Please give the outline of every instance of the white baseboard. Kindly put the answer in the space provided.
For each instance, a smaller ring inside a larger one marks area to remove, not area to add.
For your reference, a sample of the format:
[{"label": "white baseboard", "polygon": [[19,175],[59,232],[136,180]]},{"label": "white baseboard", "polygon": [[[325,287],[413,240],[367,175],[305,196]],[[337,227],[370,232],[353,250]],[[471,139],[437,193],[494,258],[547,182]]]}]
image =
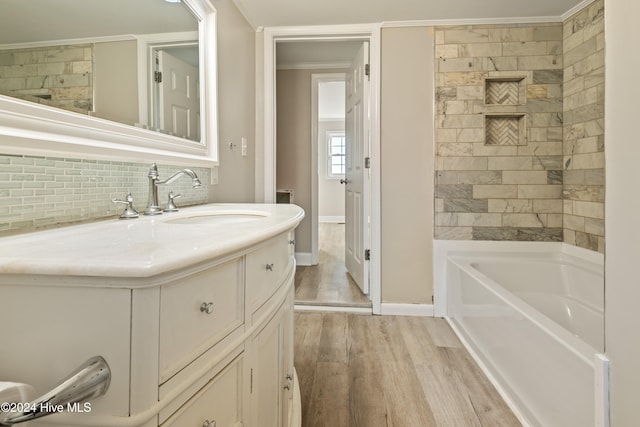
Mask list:
[{"label": "white baseboard", "polygon": [[299,266],[309,266],[313,265],[312,262],[312,254],[310,253],[300,253],[296,252],[295,254],[296,264]]},{"label": "white baseboard", "polygon": [[326,305],[327,306],[313,305],[295,304],[294,309],[296,311],[309,311],[332,312],[338,312],[362,314],[372,314],[372,309],[365,307],[336,306],[332,306]]},{"label": "white baseboard", "polygon": [[388,303],[381,303],[381,315],[413,316],[430,317],[434,317],[434,309],[433,305],[429,304],[410,304]]},{"label": "white baseboard", "polygon": [[318,217],[320,223],[344,223],[345,221],[345,216],[319,216],[319,219]]}]

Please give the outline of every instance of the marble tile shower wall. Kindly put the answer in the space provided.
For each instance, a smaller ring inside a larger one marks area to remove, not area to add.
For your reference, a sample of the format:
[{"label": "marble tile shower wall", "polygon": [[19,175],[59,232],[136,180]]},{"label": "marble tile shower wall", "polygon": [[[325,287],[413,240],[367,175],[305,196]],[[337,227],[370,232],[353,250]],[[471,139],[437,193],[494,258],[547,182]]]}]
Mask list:
[{"label": "marble tile shower wall", "polygon": [[0,93],[38,103],[84,114],[93,110],[93,71],[92,67],[93,53],[93,45],[75,45],[71,46],[56,46],[24,49],[0,50]]},{"label": "marble tile shower wall", "polygon": [[[99,219],[118,216],[123,210],[123,205],[111,203],[114,198],[123,199],[129,191],[133,194],[135,208],[142,213],[147,203],[148,191],[148,183],[147,174],[150,164],[109,161],[100,161],[62,158],[0,155],[0,235],[31,231],[40,228],[67,224],[80,221]],[[191,180],[185,177],[180,179],[169,185],[161,186],[159,192],[160,204],[164,206],[170,189],[176,194],[184,194],[175,203],[180,206],[185,206],[204,203],[208,201],[210,170],[206,168],[193,168],[202,182],[203,186],[195,189],[191,187]],[[160,177],[166,179],[181,168],[174,166],[158,165]]]},{"label": "marble tile shower wall", "polygon": [[521,240],[562,241],[563,227],[563,203],[562,199],[563,165],[562,91],[563,77],[563,26],[559,23],[528,25],[481,25],[436,28],[436,97],[437,106],[436,129],[436,238],[463,240]]},{"label": "marble tile shower wall", "polygon": [[604,253],[605,245],[604,212],[605,202],[604,114],[604,0],[598,0],[564,22],[564,157],[563,161],[564,171],[563,193],[564,201],[564,242]]}]

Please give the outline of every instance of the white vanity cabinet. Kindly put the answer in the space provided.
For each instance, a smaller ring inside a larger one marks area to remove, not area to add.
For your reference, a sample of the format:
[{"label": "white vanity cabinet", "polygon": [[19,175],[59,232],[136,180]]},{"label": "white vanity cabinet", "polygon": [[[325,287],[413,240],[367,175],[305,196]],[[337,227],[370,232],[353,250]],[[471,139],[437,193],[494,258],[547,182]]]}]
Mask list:
[{"label": "white vanity cabinet", "polygon": [[242,379],[244,358],[241,354],[213,378],[186,403],[163,423],[161,427],[184,427],[188,426],[199,427],[234,427],[243,426],[243,414]]},{"label": "white vanity cabinet", "polygon": [[251,329],[255,331],[250,338],[247,353],[247,357],[250,362],[250,389],[252,411],[251,419],[247,420],[247,425],[258,427],[267,427],[288,426],[291,419],[289,412],[293,390],[293,324],[294,274],[293,233],[285,233],[260,246],[247,256],[247,300],[250,316]]},{"label": "white vanity cabinet", "polygon": [[[87,226],[68,227],[66,235],[57,230],[38,233],[40,238],[9,237],[13,242],[0,239],[0,320],[4,325],[19,324],[3,333],[3,347],[0,351],[0,380],[31,383],[39,394],[44,394],[77,365],[92,356],[103,355],[111,370],[111,384],[107,393],[93,401],[91,413],[64,413],[44,417],[30,423],[34,427],[54,426],[209,427],[293,427],[292,420],[298,419],[293,408],[295,379],[293,363],[293,304],[295,263],[293,249],[293,230],[303,217],[302,211],[294,206],[259,205],[267,212],[261,228],[258,220],[250,227],[242,227],[235,234],[231,224],[224,229],[184,226],[167,227],[156,218],[126,225],[114,221],[115,232],[102,224],[96,232],[105,238],[125,229],[134,243],[118,252],[119,260],[96,258],[95,268],[119,265],[128,275],[86,274],[91,262],[77,268],[61,267],[58,274],[47,274],[47,265],[55,265],[56,252],[45,252],[52,257],[40,264],[34,262],[31,270],[3,258],[3,244],[25,254],[37,244],[57,237],[68,239],[74,231],[88,233]],[[135,269],[138,250],[146,247],[140,238],[165,239],[173,227],[179,227],[174,246],[146,255],[147,264]],[[193,257],[185,257],[173,268],[171,254],[190,251]],[[159,274],[150,274],[150,265],[161,269]],[[109,250],[123,247],[121,238]]]},{"label": "white vanity cabinet", "polygon": [[255,409],[252,414],[251,425],[263,427],[273,427],[289,425],[294,384],[293,349],[292,341],[293,335],[293,321],[292,300],[293,296],[291,292],[272,318],[258,330],[251,340],[251,349],[252,369],[251,373],[252,381],[252,405]]}]

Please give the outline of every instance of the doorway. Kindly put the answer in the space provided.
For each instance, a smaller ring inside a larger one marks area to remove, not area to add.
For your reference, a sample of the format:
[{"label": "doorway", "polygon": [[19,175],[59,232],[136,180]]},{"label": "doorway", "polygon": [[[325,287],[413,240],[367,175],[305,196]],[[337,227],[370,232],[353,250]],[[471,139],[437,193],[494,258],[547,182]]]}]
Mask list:
[{"label": "doorway", "polygon": [[[301,266],[297,267],[296,286],[296,305],[308,307],[327,306],[371,309],[371,300],[360,289],[346,268],[346,219],[345,215],[347,151],[346,128],[346,76],[345,72],[335,73],[315,72],[311,73],[311,137],[316,146],[311,148],[317,155],[317,170],[310,173],[317,174],[317,191],[312,191],[312,198],[317,200],[318,221],[312,221],[315,235],[313,252],[314,261],[311,266]],[[356,44],[352,50],[356,53],[358,48]]]},{"label": "doorway", "polygon": [[[277,169],[274,163],[274,171],[278,190],[286,187],[293,191],[295,203],[303,206],[307,214],[308,228],[310,236],[305,233],[299,233],[303,227],[299,227],[296,237],[296,253],[299,265],[312,265],[324,262],[329,265],[335,264],[336,259],[325,258],[327,247],[332,247],[331,251],[340,255],[344,254],[344,231],[335,232],[338,230],[344,230],[345,226],[340,219],[341,214],[322,215],[324,221],[329,220],[335,224],[324,226],[321,221],[319,225],[318,183],[319,177],[318,171],[324,172],[324,168],[329,165],[322,165],[324,161],[330,162],[328,154],[322,150],[322,146],[319,142],[318,135],[338,141],[345,136],[339,135],[340,131],[344,132],[344,127],[340,129],[327,129],[324,123],[316,121],[317,112],[304,111],[304,107],[300,106],[289,109],[283,109],[279,104],[270,119],[273,127],[273,131],[278,133],[278,150],[276,155],[275,148],[275,139],[273,143],[273,160],[275,164],[277,156]],[[323,79],[334,80],[343,80],[345,70],[349,76],[349,67],[352,63],[355,55],[352,50],[346,60],[334,57],[328,64],[333,66],[314,64],[310,68],[308,62],[303,68],[312,69],[307,71],[306,80],[298,84],[297,89],[293,89],[294,93],[309,92],[309,86],[314,87],[314,94],[317,94],[318,81]],[[275,65],[281,66],[280,56],[281,46],[292,47],[302,47],[308,53],[311,45],[327,47],[332,45],[356,45],[356,52],[360,46],[368,46],[373,36],[369,34],[368,36],[332,38],[328,40],[323,37],[319,39],[314,37],[293,40],[289,37],[282,40],[273,39],[273,55],[278,58],[277,64],[266,65],[270,62],[265,59],[265,73]],[[373,247],[378,240],[379,221],[378,216],[379,209],[373,209],[371,214],[361,206],[356,210],[351,210],[363,217],[358,221],[362,227],[366,227],[364,232],[359,232],[360,237],[366,233],[368,238],[370,236],[371,246],[366,243],[359,244],[358,258],[365,260],[365,248]],[[364,156],[367,155],[367,165],[378,163],[376,154],[379,147],[376,126],[371,126],[372,131],[361,132],[363,142],[356,151],[361,158],[357,163],[361,165],[359,173],[364,174]],[[369,271],[367,271],[367,292],[369,288],[369,283],[371,283],[370,299],[365,297],[364,302],[360,299],[353,300],[349,303],[339,301],[332,297],[332,301],[336,305],[343,304],[357,306],[365,304],[370,306],[373,301],[375,314],[375,302],[379,300],[378,263],[372,266],[371,282],[369,282]],[[296,80],[301,70],[283,70],[273,74],[275,86],[273,90],[274,99],[281,100],[290,94],[276,92],[276,87],[279,92],[286,86],[296,87]],[[372,122],[377,123],[377,102],[369,104],[366,102],[358,106],[366,115],[367,120],[372,117]],[[285,135],[289,133],[295,133],[293,128],[301,126],[302,122],[311,119],[312,115],[314,119],[313,131],[307,130],[307,135]],[[310,142],[314,145],[309,157],[313,157],[310,164],[305,155],[300,153],[300,146],[304,145],[304,141]],[[379,198],[379,192],[374,189],[371,191],[367,190],[366,202],[377,206]],[[267,158],[270,153],[268,137],[265,143],[265,176],[268,183],[269,167],[269,162]],[[313,188],[313,195],[306,200],[305,192],[310,193],[306,188],[295,187],[303,180],[312,181],[309,187]],[[325,269],[321,276],[330,277],[343,276],[348,277],[344,271],[344,255],[342,258],[340,267],[344,272],[328,273]],[[307,177],[301,177],[295,182],[286,175],[300,175],[300,168],[308,169],[303,172]],[[287,146],[283,143],[286,136],[295,140],[296,147]],[[378,171],[366,170],[366,180],[373,176],[377,177]],[[328,245],[323,247],[322,236],[330,236]],[[378,100],[377,92],[374,88],[371,98],[372,102]],[[359,193],[350,192],[356,195],[355,199],[363,200],[361,189]],[[341,71],[327,77],[326,70]],[[353,281],[349,279],[345,293],[349,293],[348,287],[353,285]],[[265,198],[268,202],[267,187],[272,187],[265,183]],[[299,251],[303,245],[299,243],[307,243],[306,251]],[[314,74],[314,83],[310,84],[310,75]],[[374,186],[370,180],[365,184],[370,188]],[[341,177],[334,177],[346,182],[346,175]],[[269,99],[267,84],[264,90],[268,93],[264,98]],[[265,120],[265,127],[269,128],[269,120]],[[272,43],[265,40],[265,48]],[[338,243],[335,240],[336,235],[341,236]],[[271,57],[270,53],[265,52],[265,58]],[[377,65],[372,64],[370,68],[377,69]],[[282,161],[284,155],[288,156],[288,160]],[[364,63],[360,69],[364,75]],[[335,154],[334,159],[339,160],[340,156]],[[369,270],[369,262],[363,264]],[[300,277],[310,275],[306,272]],[[341,293],[334,290],[333,295]],[[313,242],[304,242],[305,238]],[[377,88],[376,84],[372,84],[371,87]],[[342,61],[341,66],[335,66]],[[266,77],[265,82],[271,79]],[[378,256],[380,251],[375,251]],[[315,106],[317,103],[309,103]],[[341,181],[336,179],[334,183]],[[265,135],[269,136],[268,130]],[[342,194],[348,193],[343,190]],[[376,62],[372,57],[372,62]]]}]

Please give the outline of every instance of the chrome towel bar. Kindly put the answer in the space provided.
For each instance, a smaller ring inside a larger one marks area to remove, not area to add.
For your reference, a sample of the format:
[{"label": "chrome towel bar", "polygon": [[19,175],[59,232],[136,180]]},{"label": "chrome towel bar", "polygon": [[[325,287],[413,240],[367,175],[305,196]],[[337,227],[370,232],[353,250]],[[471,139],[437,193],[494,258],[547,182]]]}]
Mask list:
[{"label": "chrome towel bar", "polygon": [[105,359],[100,356],[96,356],[89,359],[51,390],[45,394],[31,402],[21,404],[16,407],[24,410],[17,412],[10,412],[2,419],[0,415],[0,426],[6,426],[13,425],[56,413],[75,410],[78,404],[83,404],[105,394],[109,388],[111,377],[111,371]]}]

